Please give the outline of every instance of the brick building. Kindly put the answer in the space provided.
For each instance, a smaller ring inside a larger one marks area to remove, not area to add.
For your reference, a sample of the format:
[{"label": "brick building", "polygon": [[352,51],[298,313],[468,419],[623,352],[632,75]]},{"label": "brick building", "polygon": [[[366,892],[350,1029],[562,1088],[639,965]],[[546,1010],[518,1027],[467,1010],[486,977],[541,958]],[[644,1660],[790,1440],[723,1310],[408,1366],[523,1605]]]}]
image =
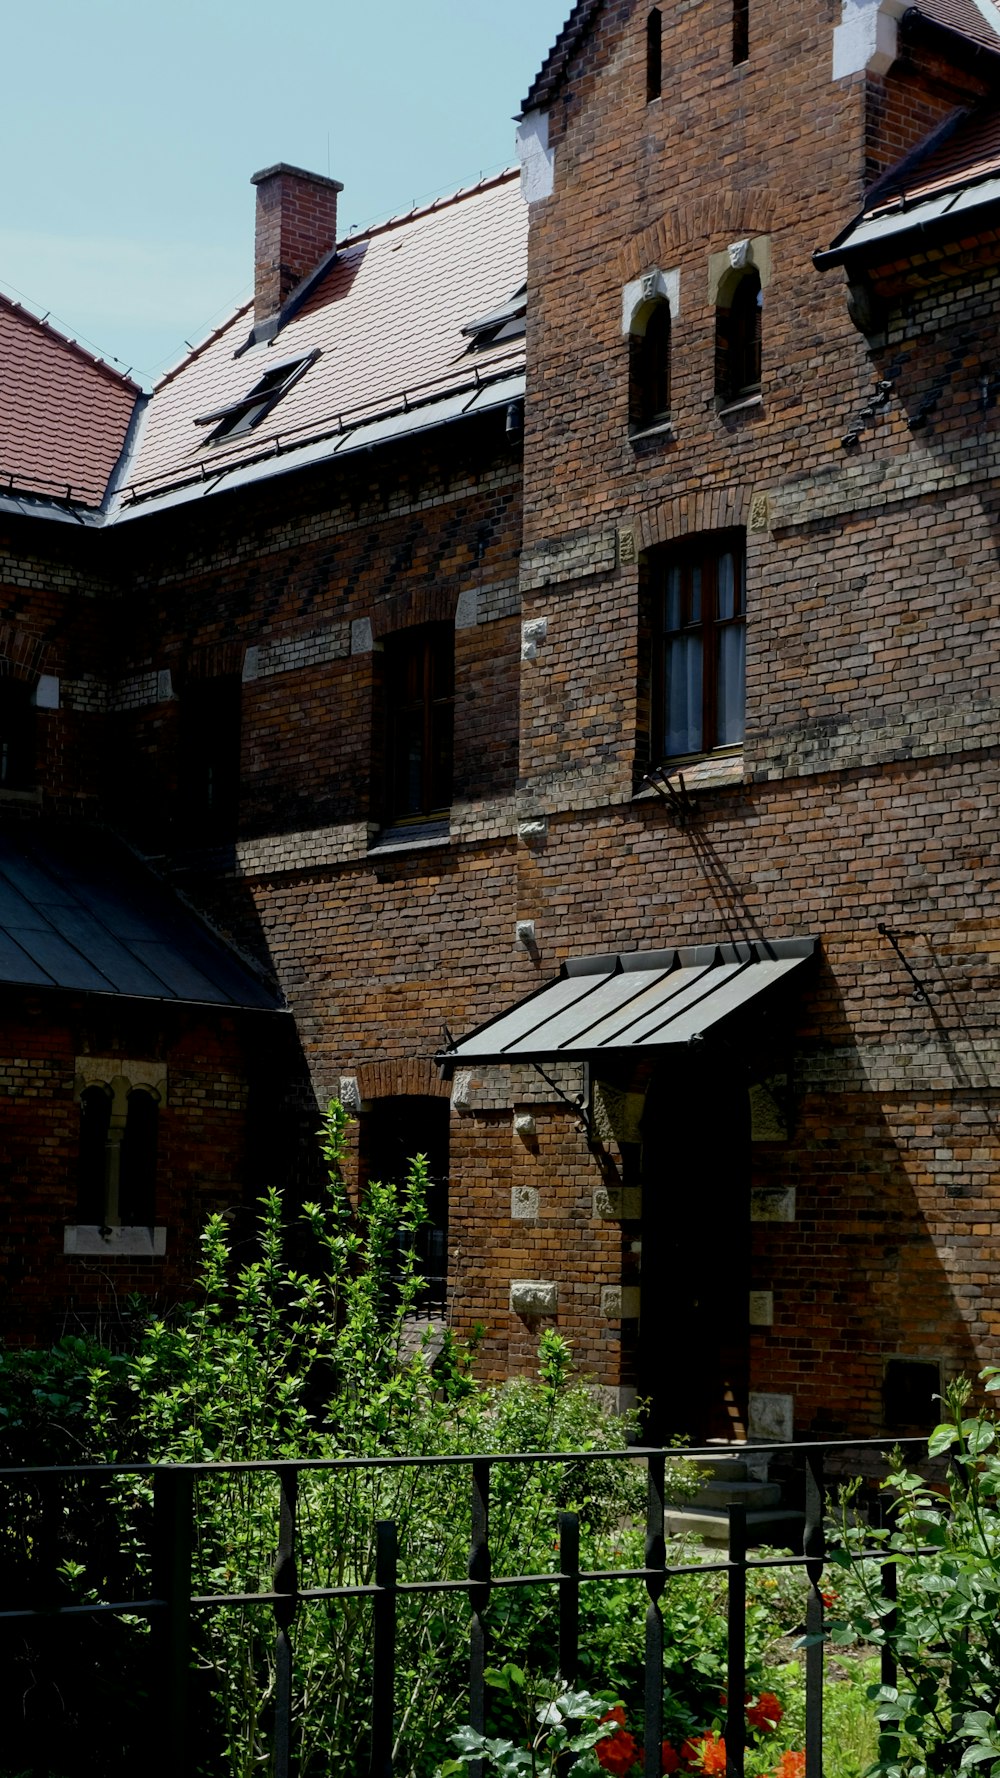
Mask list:
[{"label": "brick building", "polygon": [[[509,176],[337,245],[335,183],[280,166],[257,176],[256,297],[144,401],[116,384],[118,428],[97,492],[56,491],[23,454],[4,511],[3,612],[16,715],[35,730],[30,803],[2,811],[20,849],[113,829],[156,871],[142,894],[176,897],[242,959],[248,1005],[164,1009],[119,996],[128,1031],[80,1035],[111,1001],[36,980],[9,1101],[14,1120],[60,1108],[60,1142],[10,1175],[14,1207],[39,1176],[13,1310],[61,1315],[118,1284],[106,1243],[100,1265],[64,1248],[81,1187],[88,1049],[174,1068],[165,1047],[195,1058],[188,1095],[238,1115],[232,1134],[188,1124],[162,1221],[182,1270],[204,1203],[247,1202],[262,1177],[280,1176],[329,1092],[357,1107],[357,1176],[393,1170],[404,1146],[426,1148],[437,1180],[424,1259],[459,1331],[483,1324],[482,1364],[496,1376],[531,1363],[538,1328],[553,1320],[608,1390],[651,1397],[653,1430],[774,1435],[919,1427],[939,1380],[993,1358],[998,1320],[995,980],[998,637],[995,608],[1000,25],[989,0],[882,0],[794,11],[772,0],[703,0],[686,8],[580,0],[528,95],[521,124],[522,191]],[[274,1143],[262,1151],[241,1113],[253,1102]],[[5,973],[17,1003],[29,992],[16,957]],[[244,1097],[211,1096],[223,1074],[246,1084]]]}]

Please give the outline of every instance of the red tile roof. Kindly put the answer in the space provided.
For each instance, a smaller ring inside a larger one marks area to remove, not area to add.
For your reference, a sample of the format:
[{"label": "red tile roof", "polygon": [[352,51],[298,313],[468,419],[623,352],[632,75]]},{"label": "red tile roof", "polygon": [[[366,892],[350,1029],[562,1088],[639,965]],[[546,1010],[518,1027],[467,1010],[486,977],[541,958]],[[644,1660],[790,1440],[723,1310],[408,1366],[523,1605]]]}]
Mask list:
[{"label": "red tile roof", "polygon": [[15,303],[0,295],[0,486],[72,501],[88,507],[99,507],[123,445],[139,392],[136,385]]},{"label": "red tile roof", "polygon": [[880,180],[865,206],[865,216],[925,200],[933,194],[965,187],[1000,172],[1000,109],[976,110],[945,131],[937,131],[917,153],[908,157]]},{"label": "red tile roof", "polygon": [[[527,214],[515,172],[506,174],[340,244],[337,259],[272,341],[244,351],[252,321],[252,304],[246,305],[157,386],[148,409],[136,455],[124,479],[140,495],[265,452],[273,439],[305,441],[339,425],[387,413],[476,382],[476,377],[524,367],[523,337],[472,352],[460,329],[502,306],[523,286],[526,276]],[[273,366],[314,353],[319,356],[251,432],[212,444],[213,425],[199,426],[194,421],[240,400]]]},{"label": "red tile roof", "polygon": [[930,21],[952,30],[993,51],[1000,53],[1000,38],[973,0],[917,0],[917,10]]}]

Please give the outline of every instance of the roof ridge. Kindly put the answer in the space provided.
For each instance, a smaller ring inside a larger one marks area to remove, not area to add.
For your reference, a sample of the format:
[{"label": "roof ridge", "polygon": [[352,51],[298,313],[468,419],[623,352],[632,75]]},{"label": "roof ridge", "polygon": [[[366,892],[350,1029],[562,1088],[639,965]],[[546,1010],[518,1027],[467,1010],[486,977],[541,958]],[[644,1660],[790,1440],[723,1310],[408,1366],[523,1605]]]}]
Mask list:
[{"label": "roof ridge", "polygon": [[337,242],[336,252],[421,219],[457,204],[483,192],[520,178],[519,167],[506,167],[499,173],[480,180],[474,185],[460,188],[427,204],[415,207],[409,211],[392,216],[384,221],[350,234]]},{"label": "roof ridge", "polygon": [[13,299],[0,289],[0,304],[13,314],[25,320],[81,358],[88,364],[121,385],[139,394],[143,393],[142,389],[128,374],[117,370],[95,352],[89,350],[48,320],[49,311],[43,316],[39,316],[23,302]]}]

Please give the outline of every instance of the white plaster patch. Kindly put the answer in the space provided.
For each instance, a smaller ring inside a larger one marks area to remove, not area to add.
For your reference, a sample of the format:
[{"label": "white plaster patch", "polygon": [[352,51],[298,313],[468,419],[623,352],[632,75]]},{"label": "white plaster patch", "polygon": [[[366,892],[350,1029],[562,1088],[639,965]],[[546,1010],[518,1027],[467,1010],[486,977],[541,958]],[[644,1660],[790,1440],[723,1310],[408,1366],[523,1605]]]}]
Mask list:
[{"label": "white plaster patch", "polygon": [[832,77],[836,80],[864,71],[877,75],[885,75],[896,59],[898,48],[898,22],[906,8],[906,0],[844,0],[840,22],[833,32],[833,56]]},{"label": "white plaster patch", "polygon": [[34,694],[34,704],[37,709],[58,710],[60,702],[60,683],[58,677],[50,675],[41,675],[37,682]]},{"label": "white plaster patch", "polygon": [[550,196],[554,188],[554,149],[549,148],[548,131],[548,112],[535,111],[526,114],[517,128],[516,142],[521,171],[521,190],[525,203],[532,204]]},{"label": "white plaster patch", "polygon": [[645,304],[655,299],[666,300],[669,308],[672,321],[677,319],[680,313],[680,272],[677,268],[666,271],[655,269],[627,283],[622,290],[622,332],[624,336],[631,332],[636,314]]}]

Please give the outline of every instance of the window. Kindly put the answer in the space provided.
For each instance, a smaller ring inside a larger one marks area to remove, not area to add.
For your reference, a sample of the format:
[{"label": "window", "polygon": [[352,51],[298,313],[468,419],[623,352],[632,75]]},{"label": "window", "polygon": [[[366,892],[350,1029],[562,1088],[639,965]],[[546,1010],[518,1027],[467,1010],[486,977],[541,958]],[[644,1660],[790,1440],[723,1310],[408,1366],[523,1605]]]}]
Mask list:
[{"label": "window", "polygon": [[452,794],[454,686],[454,624],[441,622],[424,625],[388,638],[385,647],[385,681],[387,724],[387,819],[392,822],[417,821],[447,814]]},{"label": "window", "polygon": [[318,350],[307,355],[273,364],[245,395],[235,401],[196,418],[194,423],[199,426],[214,426],[209,443],[238,437],[253,430],[278,402],[305,373],[318,356]]},{"label": "window", "polygon": [[403,1185],[414,1154],[424,1154],[428,1165],[427,1222],[409,1240],[424,1285],[419,1304],[419,1314],[444,1316],[447,1304],[448,1192],[450,1105],[447,1098],[415,1095],[387,1097],[378,1101],[363,1115],[361,1133],[361,1163],[364,1180]]},{"label": "window", "polygon": [[237,826],[240,788],[241,714],[242,685],[239,675],[229,674],[189,679],[184,690],[181,711],[183,825],[194,843],[220,843],[232,838]]},{"label": "window", "polygon": [[154,1090],[141,1086],[131,1087],[119,1077],[113,1082],[88,1085],[80,1095],[80,1135],[77,1214],[82,1224],[104,1228],[152,1226],[154,1219],[154,1198],[157,1154],[158,1098]]},{"label": "window", "polygon": [[630,427],[633,433],[665,423],[670,416],[670,373],[671,311],[667,301],[659,300],[646,310],[644,323],[641,310],[630,337]]},{"label": "window", "polygon": [[0,679],[0,789],[16,790],[30,787],[35,777],[34,710],[31,685],[4,674]]},{"label": "window", "polygon": [[705,753],[742,742],[744,731],[745,685],[745,565],[742,533],[720,533],[663,553],[656,559],[653,574],[654,645],[652,754],[655,761]]},{"label": "window", "polygon": [[716,314],[716,392],[723,405],[748,399],[759,393],[761,386],[762,311],[763,299],[760,275],[756,267],[751,266],[739,272],[726,290],[721,288]]},{"label": "window", "polygon": [[647,103],[659,98],[662,90],[662,16],[659,8],[653,8],[647,17],[646,30],[646,99]]},{"label": "window", "polygon": [[737,65],[749,60],[749,0],[733,0],[733,64]]}]

